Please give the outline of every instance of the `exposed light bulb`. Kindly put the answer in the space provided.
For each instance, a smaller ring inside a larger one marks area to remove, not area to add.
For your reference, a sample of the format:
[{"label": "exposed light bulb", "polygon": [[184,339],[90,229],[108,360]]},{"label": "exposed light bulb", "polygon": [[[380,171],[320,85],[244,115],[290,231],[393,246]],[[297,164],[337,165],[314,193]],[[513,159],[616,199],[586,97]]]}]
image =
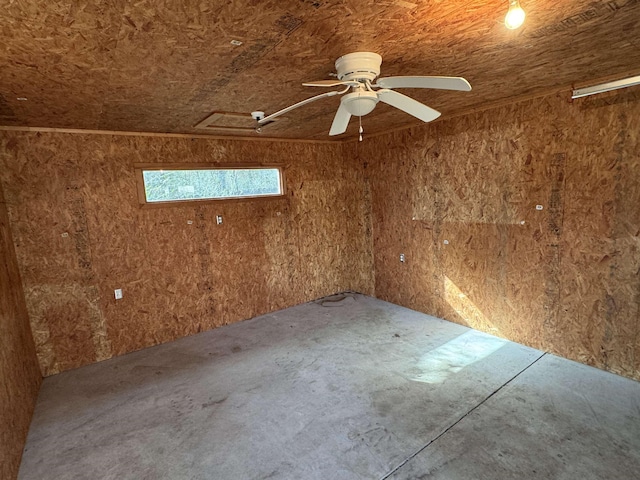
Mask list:
[{"label": "exposed light bulb", "polygon": [[520,27],[523,23],[525,19],[526,15],[524,11],[521,7],[518,0],[510,0],[509,10],[508,11],[505,18],[505,26],[509,29],[516,29]]}]

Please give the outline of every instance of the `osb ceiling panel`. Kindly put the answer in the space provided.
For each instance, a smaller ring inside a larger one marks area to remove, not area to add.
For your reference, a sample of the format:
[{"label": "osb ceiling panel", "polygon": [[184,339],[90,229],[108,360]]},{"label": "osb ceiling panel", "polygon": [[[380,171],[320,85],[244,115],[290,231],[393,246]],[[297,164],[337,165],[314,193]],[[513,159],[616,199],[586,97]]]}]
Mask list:
[{"label": "osb ceiling panel", "polygon": [[[502,23],[508,0],[384,0],[373,2],[350,0],[238,0],[231,2],[168,0],[163,1],[87,0],[61,1],[10,0],[3,3],[0,19],[0,125],[182,133],[203,133],[193,127],[214,111],[251,112],[256,109],[271,113],[321,91],[300,85],[304,81],[330,78],[337,57],[356,50],[375,51],[383,56],[382,75],[440,75],[465,76],[474,88],[470,93],[407,89],[401,91],[443,112],[443,118],[530,96],[623,75],[640,74],[640,0],[589,1],[585,0],[521,0],[528,17],[523,27],[516,31],[507,30]],[[265,127],[261,136],[325,140],[339,99],[325,99],[293,111],[283,120]],[[382,103],[372,113],[362,118],[365,133],[377,133],[421,122]],[[357,123],[353,118],[347,133],[337,139],[355,136]],[[243,45],[233,46],[231,40],[240,40]]]}]

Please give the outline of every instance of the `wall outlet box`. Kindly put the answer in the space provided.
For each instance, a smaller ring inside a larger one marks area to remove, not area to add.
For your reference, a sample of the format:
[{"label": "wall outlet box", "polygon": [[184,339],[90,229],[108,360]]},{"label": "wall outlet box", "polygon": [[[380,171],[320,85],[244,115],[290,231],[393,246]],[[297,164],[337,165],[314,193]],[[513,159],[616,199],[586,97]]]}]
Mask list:
[{"label": "wall outlet box", "polygon": [[123,298],[123,294],[122,289],[115,289],[114,292],[115,299],[118,300]]}]

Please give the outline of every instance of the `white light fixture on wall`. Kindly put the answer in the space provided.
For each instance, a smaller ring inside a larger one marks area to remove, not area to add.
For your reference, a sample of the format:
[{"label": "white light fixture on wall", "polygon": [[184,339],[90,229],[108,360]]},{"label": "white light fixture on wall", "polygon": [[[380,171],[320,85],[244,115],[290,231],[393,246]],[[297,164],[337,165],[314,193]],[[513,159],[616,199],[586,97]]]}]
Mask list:
[{"label": "white light fixture on wall", "polygon": [[520,5],[518,0],[509,0],[509,9],[505,17],[505,26],[509,29],[516,29],[520,27],[523,23],[525,19],[526,15],[524,11]]},{"label": "white light fixture on wall", "polygon": [[573,90],[572,99],[575,99],[587,96],[606,92],[619,89],[637,85],[640,85],[640,75],[638,76],[630,77],[625,79],[609,82],[589,87]]}]

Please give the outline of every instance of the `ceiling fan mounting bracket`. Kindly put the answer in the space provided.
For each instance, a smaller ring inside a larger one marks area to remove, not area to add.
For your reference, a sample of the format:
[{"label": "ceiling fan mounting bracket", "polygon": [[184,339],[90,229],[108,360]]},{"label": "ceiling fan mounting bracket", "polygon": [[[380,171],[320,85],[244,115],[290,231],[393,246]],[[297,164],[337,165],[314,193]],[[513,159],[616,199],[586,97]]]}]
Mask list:
[{"label": "ceiling fan mounting bracket", "polygon": [[338,79],[346,81],[351,80],[367,80],[371,82],[379,76],[382,57],[378,54],[371,52],[355,52],[342,56],[336,60],[335,65]]}]

